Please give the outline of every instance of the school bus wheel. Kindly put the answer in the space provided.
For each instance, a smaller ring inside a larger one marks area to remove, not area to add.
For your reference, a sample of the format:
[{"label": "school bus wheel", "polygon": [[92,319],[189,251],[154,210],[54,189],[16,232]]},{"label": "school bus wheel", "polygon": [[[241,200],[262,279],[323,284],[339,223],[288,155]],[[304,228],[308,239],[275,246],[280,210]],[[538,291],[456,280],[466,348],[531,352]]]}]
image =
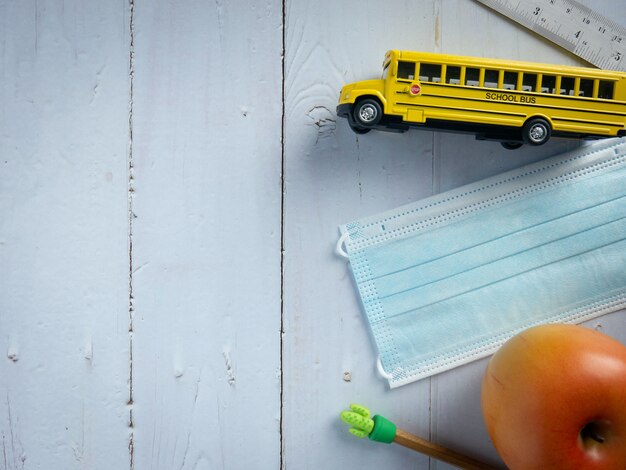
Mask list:
[{"label": "school bus wheel", "polygon": [[353,116],[357,127],[370,128],[379,123],[382,117],[382,108],[378,101],[372,98],[366,98],[357,102],[354,107]]},{"label": "school bus wheel", "polygon": [[544,118],[533,118],[526,122],[523,127],[523,138],[526,143],[532,145],[542,145],[550,139],[551,133],[551,126]]}]

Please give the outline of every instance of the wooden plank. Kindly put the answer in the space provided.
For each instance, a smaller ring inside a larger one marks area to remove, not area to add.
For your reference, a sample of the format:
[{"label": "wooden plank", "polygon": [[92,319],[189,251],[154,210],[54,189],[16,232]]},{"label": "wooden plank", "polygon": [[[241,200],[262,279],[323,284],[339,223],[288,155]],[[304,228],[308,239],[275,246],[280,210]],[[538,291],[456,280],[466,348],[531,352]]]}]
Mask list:
[{"label": "wooden plank", "polygon": [[[495,14],[490,10],[471,2],[452,0],[446,2],[446,15],[442,15],[441,27],[442,43],[445,50],[461,48],[466,54],[574,65],[586,65],[581,61],[571,56],[534,34]],[[482,376],[487,360],[482,360],[439,375],[432,378],[431,434],[437,442],[474,456],[484,458],[487,463],[497,464],[500,460],[490,442],[482,420],[479,398]],[[439,191],[451,189],[579,146],[580,142],[561,139],[554,139],[543,147],[524,147],[515,151],[506,151],[496,144],[488,142],[468,141],[461,135],[447,135],[441,140],[438,179]],[[465,30],[465,35],[455,34],[466,24],[469,17],[474,27]],[[432,468],[449,469],[448,465],[436,462]],[[614,325],[615,321],[605,319],[608,325]],[[607,332],[615,331],[609,326]],[[597,1],[595,7],[604,2]]]},{"label": "wooden plank", "polygon": [[81,468],[100,469],[125,468],[129,466],[128,395],[128,271],[127,228],[128,61],[127,8],[122,2],[46,2],[0,2],[0,214],[0,349],[4,357],[0,362],[0,467],[8,469],[39,468]]},{"label": "wooden plank", "polygon": [[340,88],[347,82],[380,76],[384,52],[391,47],[413,47],[434,42],[436,26],[433,16],[434,1],[419,2],[419,9],[408,8],[407,2],[333,2],[325,1],[288,2],[286,21],[286,118],[285,267],[284,428],[284,460],[286,468],[310,469],[327,468],[405,468],[419,464],[428,466],[428,459],[403,448],[355,440],[339,420],[338,414],[352,402],[360,403],[394,420],[405,429],[429,438],[429,382],[425,381],[390,392],[376,374],[373,344],[368,335],[345,261],[333,253],[339,225],[431,194],[434,151],[432,132],[399,134],[373,132],[359,137],[352,133],[345,120],[336,119],[335,109]]},{"label": "wooden plank", "polygon": [[132,242],[133,270],[133,414],[134,466],[138,469],[278,468],[280,459],[281,195],[281,99],[282,7],[279,1],[227,2],[177,2],[160,1],[137,4],[134,11],[133,154]]},{"label": "wooden plank", "polygon": [[[456,0],[443,2],[441,9],[446,11],[441,20],[442,49],[446,52],[452,50],[462,50],[464,54],[577,65],[587,65],[539,37],[476,3]],[[431,436],[439,443],[459,450],[473,456],[484,458],[487,463],[497,464],[500,460],[490,442],[483,423],[479,400],[482,374],[487,363],[485,359],[436,376],[432,378]],[[580,142],[561,139],[554,139],[543,147],[524,147],[515,151],[504,151],[498,144],[467,140],[463,135],[442,135],[439,148],[440,154],[436,185],[441,192],[563,152],[581,145]],[[626,317],[619,313],[601,318],[605,333],[616,335],[625,330]],[[609,2],[599,0],[586,2],[590,7],[602,10]],[[440,469],[452,469],[449,465],[433,461],[431,468]],[[463,28],[468,22],[472,24],[472,28]],[[458,34],[462,29],[465,34]]]}]

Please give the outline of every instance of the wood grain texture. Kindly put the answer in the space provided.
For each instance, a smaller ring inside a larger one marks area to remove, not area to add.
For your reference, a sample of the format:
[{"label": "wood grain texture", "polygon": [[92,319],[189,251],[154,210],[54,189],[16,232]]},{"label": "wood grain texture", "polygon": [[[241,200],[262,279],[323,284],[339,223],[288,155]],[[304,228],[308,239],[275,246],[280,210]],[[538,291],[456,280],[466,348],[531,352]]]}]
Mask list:
[{"label": "wood grain texture", "polygon": [[[384,51],[395,48],[578,64],[575,58],[472,0],[351,0],[155,1],[56,2],[0,0],[0,354],[0,470],[146,469],[449,469],[453,467],[396,445],[387,446],[353,438],[337,415],[352,402],[360,403],[396,422],[401,429],[495,465],[501,464],[483,426],[478,400],[485,359],[391,391],[375,370],[376,355],[345,260],[334,253],[339,225],[414,201],[575,147],[578,143],[555,139],[543,147],[505,151],[496,143],[475,141],[472,136],[415,131],[402,134],[375,132],[357,137],[335,111],[339,90],[346,82],[379,77]],[[626,343],[626,312],[618,312],[587,323]],[[626,24],[626,3],[606,0],[584,0],[585,4]]]},{"label": "wood grain texture", "polygon": [[280,455],[281,127],[281,37],[282,8],[280,2],[142,2],[134,6],[133,152],[132,240],[133,272],[133,410],[134,464],[136,469],[200,469],[279,468]]},{"label": "wood grain texture", "polygon": [[90,5],[79,1],[42,3],[30,0],[25,2],[0,2],[0,349],[0,469],[128,468],[128,312],[127,183],[126,160],[128,141],[128,51],[127,10],[123,4],[99,3]]},{"label": "wood grain texture", "polygon": [[[428,459],[400,447],[371,445],[354,441],[337,417],[351,402],[361,403],[387,416],[402,416],[418,434],[428,435],[429,383],[425,381],[415,387],[396,390],[391,396],[374,372],[375,356],[344,261],[333,253],[340,224],[359,216],[387,209],[408,202],[417,195],[427,196],[432,192],[433,139],[430,133],[401,136],[384,133],[356,137],[342,120],[336,120],[335,109],[340,87],[350,81],[380,76],[383,53],[390,47],[409,47],[410,43],[431,42],[435,26],[431,16],[432,2],[425,2],[421,12],[411,15],[408,2],[304,2],[289,2],[286,16],[285,97],[285,283],[284,410],[284,467],[304,469],[335,468],[404,468],[418,464],[428,465]],[[415,29],[416,22],[424,26]]]}]

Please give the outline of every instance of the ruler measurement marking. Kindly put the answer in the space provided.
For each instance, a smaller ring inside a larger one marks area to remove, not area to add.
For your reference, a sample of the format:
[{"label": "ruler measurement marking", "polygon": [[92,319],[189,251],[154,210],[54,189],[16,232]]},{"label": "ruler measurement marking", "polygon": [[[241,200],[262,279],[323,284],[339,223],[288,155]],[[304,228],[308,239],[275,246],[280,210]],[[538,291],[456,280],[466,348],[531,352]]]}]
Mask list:
[{"label": "ruler measurement marking", "polygon": [[525,2],[514,0],[477,0],[482,3],[515,21],[587,61],[601,68],[616,70],[626,70],[626,28],[614,21],[573,0],[529,0]]}]

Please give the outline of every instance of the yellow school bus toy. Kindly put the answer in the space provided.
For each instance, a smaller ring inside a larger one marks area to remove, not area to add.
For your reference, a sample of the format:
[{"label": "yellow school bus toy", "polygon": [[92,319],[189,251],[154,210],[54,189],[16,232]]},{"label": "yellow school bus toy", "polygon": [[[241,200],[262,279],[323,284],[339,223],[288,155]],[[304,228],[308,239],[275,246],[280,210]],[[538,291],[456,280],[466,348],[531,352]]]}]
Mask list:
[{"label": "yellow school bus toy", "polygon": [[340,93],[337,115],[347,118],[352,131],[362,134],[374,129],[403,131],[416,127],[474,133],[478,139],[498,140],[507,148],[516,148],[525,143],[532,145],[543,145],[552,136],[580,138],[599,138],[626,135],[626,73],[588,68],[418,52],[391,50],[385,54],[382,79],[357,82],[344,86]]}]

